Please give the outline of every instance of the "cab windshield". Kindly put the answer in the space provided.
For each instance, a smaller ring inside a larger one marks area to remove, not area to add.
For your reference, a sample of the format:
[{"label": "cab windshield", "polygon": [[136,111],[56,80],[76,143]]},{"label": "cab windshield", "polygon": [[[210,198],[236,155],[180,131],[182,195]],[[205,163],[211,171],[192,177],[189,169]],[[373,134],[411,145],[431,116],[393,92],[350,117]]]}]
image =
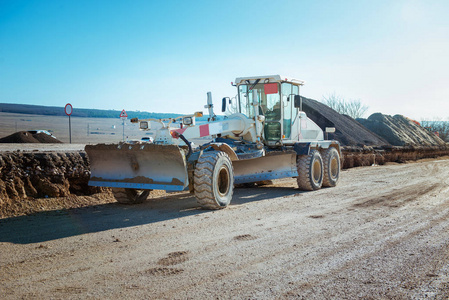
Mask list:
[{"label": "cab windshield", "polygon": [[294,106],[294,96],[299,94],[299,86],[288,82],[276,83],[260,83],[258,78],[254,83],[242,84],[238,86],[240,112],[250,118],[254,118],[255,114],[253,103],[253,98],[258,101],[259,107],[257,114],[265,116],[264,133],[264,139],[269,142],[276,142],[281,140],[290,140],[292,132],[292,125],[295,121],[299,112]]},{"label": "cab windshield", "polygon": [[263,114],[267,121],[279,121],[281,118],[281,106],[279,88],[279,83],[258,83],[256,84],[242,84],[238,87],[239,95],[240,112],[251,118],[254,117],[254,108],[252,105],[253,101],[254,91],[256,94],[256,99],[259,104],[259,114]]}]

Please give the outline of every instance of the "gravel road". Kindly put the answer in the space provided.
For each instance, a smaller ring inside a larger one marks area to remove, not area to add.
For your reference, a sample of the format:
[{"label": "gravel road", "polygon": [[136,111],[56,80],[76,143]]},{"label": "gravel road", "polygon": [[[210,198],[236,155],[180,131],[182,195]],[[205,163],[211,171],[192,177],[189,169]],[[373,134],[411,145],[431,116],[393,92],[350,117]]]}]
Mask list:
[{"label": "gravel road", "polygon": [[312,192],[302,192],[295,188],[295,179],[278,180],[271,186],[236,190],[233,202],[228,209],[217,211],[199,210],[193,197],[186,193],[172,194],[163,198],[155,198],[135,206],[108,204],[71,210],[47,212],[34,215],[0,220],[0,294],[2,299],[82,299],[91,298],[114,299],[274,299],[448,299],[449,293],[449,159],[350,169],[342,172],[339,186]]}]

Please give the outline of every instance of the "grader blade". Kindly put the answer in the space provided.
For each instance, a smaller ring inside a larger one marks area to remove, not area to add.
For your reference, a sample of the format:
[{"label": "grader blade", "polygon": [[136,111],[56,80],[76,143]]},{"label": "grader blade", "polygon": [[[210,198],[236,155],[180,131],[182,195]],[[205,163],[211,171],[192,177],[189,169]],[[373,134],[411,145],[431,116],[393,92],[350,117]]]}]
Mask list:
[{"label": "grader blade", "polygon": [[296,152],[285,152],[279,151],[271,153],[266,156],[258,158],[233,161],[235,181],[236,184],[253,182],[298,176],[296,165]]},{"label": "grader blade", "polygon": [[90,160],[91,174],[89,185],[94,186],[141,189],[157,189],[169,191],[183,191],[188,184],[188,177],[185,154],[183,150],[177,146],[173,145],[141,144],[99,144],[97,145],[86,145],[85,149]]}]

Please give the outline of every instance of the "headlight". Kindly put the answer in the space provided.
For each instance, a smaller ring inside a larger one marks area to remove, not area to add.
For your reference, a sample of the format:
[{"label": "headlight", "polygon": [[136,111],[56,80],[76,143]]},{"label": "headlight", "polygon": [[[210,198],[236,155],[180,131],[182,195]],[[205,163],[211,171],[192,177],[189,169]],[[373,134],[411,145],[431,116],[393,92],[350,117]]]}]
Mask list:
[{"label": "headlight", "polygon": [[193,117],[184,117],[182,121],[183,123],[183,125],[188,126],[195,125],[195,118]]},{"label": "headlight", "polygon": [[149,123],[146,121],[141,121],[140,124],[140,129],[148,129],[149,127]]}]

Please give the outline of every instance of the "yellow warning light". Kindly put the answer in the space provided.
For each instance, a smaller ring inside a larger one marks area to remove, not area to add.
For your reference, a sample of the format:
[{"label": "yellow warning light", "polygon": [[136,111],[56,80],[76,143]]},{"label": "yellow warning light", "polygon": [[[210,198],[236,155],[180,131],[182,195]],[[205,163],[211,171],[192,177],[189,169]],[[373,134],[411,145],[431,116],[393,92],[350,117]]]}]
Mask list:
[{"label": "yellow warning light", "polygon": [[200,112],[195,112],[194,115],[196,117],[203,117],[203,112],[198,111]]},{"label": "yellow warning light", "polygon": [[285,139],[285,135],[282,135],[282,139]]}]

